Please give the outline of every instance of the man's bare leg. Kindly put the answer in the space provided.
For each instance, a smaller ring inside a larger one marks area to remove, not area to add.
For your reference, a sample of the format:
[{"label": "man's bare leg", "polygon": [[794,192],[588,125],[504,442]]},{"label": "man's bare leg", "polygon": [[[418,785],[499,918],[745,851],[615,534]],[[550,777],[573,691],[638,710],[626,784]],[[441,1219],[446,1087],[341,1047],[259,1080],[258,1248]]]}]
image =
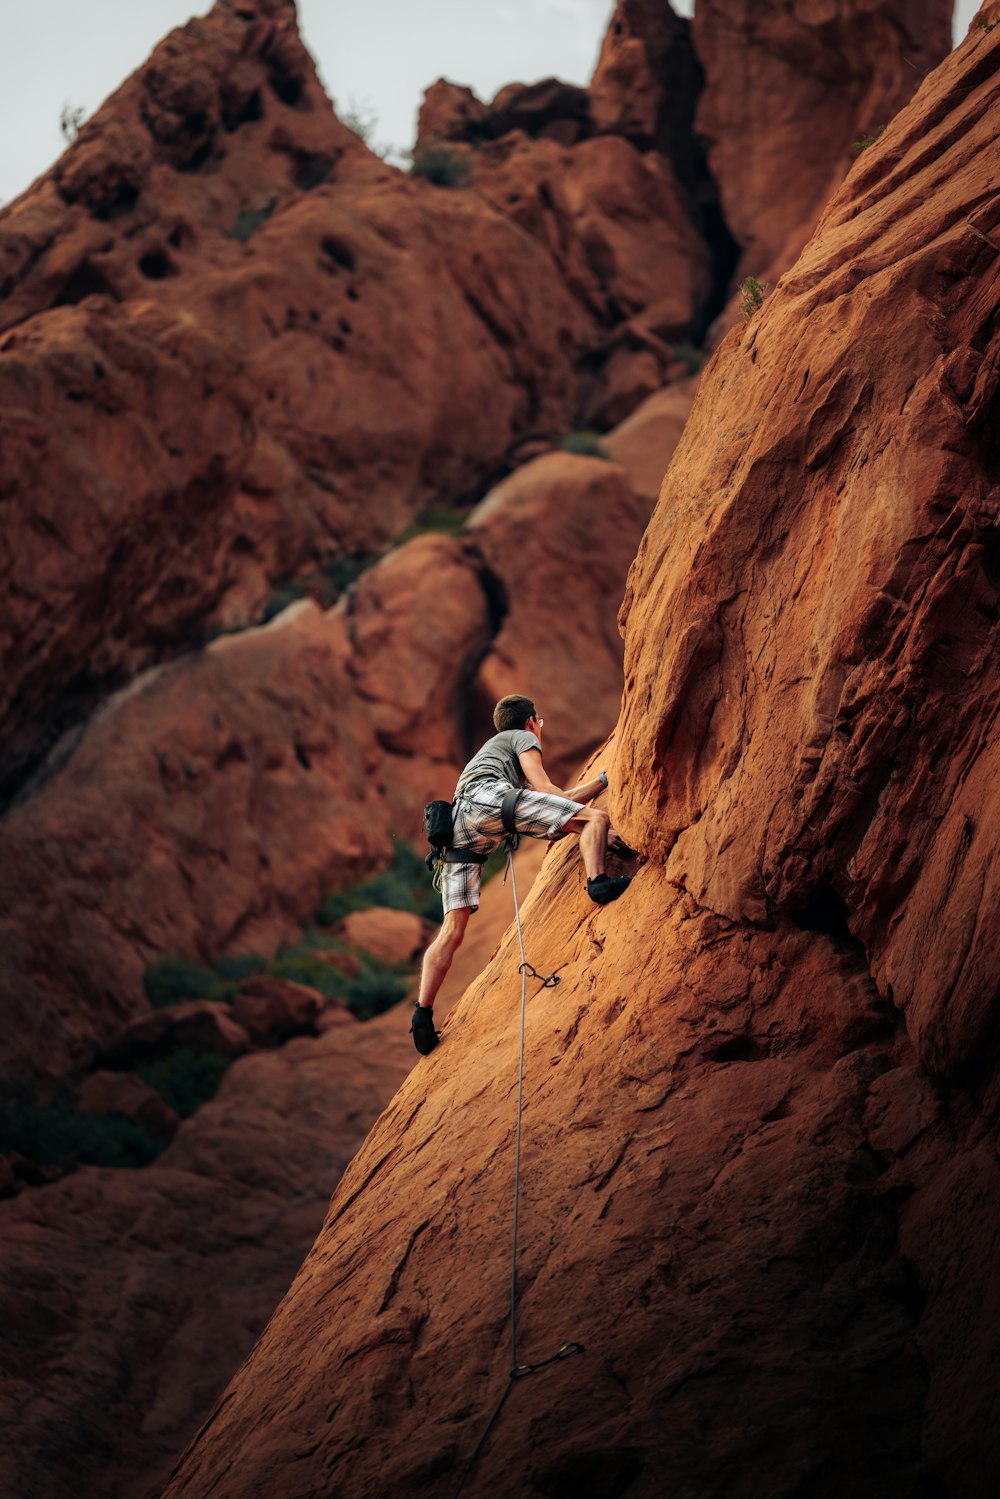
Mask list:
[{"label": "man's bare leg", "polygon": [[610,828],[610,817],[602,809],[585,808],[573,816],[565,826],[567,830],[579,835],[579,845],[588,879],[593,879],[604,873]]},{"label": "man's bare leg", "polygon": [[431,1008],[449,970],[455,954],[463,941],[472,908],[464,907],[449,911],[445,915],[440,932],[424,953],[418,1002],[420,1008]]},{"label": "man's bare leg", "polygon": [[621,842],[612,830],[608,814],[599,809],[584,808],[565,824],[565,830],[577,833],[587,876],[587,893],[594,902],[602,905],[618,898],[628,887],[630,879],[624,876],[607,876],[605,872],[608,841]]}]

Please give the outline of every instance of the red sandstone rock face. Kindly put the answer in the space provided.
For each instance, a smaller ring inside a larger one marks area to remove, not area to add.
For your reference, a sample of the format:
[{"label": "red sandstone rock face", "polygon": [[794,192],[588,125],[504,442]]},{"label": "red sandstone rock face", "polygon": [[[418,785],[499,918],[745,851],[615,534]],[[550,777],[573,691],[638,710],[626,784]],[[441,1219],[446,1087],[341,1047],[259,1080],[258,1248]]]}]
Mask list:
[{"label": "red sandstone rock face", "polygon": [[591,114],[599,131],[623,135],[646,149],[652,147],[671,161],[681,180],[690,186],[702,173],[692,126],[702,79],[700,63],[692,45],[690,21],[676,15],[662,0],[618,0],[606,34],[590,88]]},{"label": "red sandstone rock face", "polygon": [[[986,308],[996,276],[992,211],[978,206],[992,145],[985,105],[992,91],[990,40],[978,33],[937,76],[935,90],[903,115],[864,156],[828,210],[817,238],[752,323],[730,335],[713,366],[715,401],[696,405],[629,581],[626,709],[617,743],[622,783],[634,787],[623,804],[626,837],[667,859],[666,869],[702,903],[732,918],[756,919],[806,906],[830,885],[846,900],[882,988],[908,1013],[926,1065],[953,1076],[990,1061],[994,1050],[991,839],[976,832],[989,821],[993,668],[995,492],[990,427],[997,355]],[[641,650],[651,630],[664,642],[664,657],[653,663]],[[768,421],[757,420],[761,390],[769,391]],[[981,959],[965,960],[974,932]]]},{"label": "red sandstone rock face", "polygon": [[0,1486],[7,1495],[57,1496],[83,1492],[141,1499],[162,1488],[163,1473],[252,1344],[320,1228],[330,1190],[415,1056],[402,1019],[395,1014],[361,1025],[349,1019],[320,1040],[297,1039],[280,1050],[240,1059],[226,1074],[217,1097],[182,1125],[169,1150],[143,1172],[84,1168],[50,1186],[22,1192],[16,1200],[0,1203],[0,1315],[5,1333],[0,1408],[7,1429],[19,1434],[0,1449]]},{"label": "red sandstone rock face", "polygon": [[698,107],[695,127],[707,146],[708,164],[719,190],[723,214],[743,251],[738,274],[775,277],[791,265],[814,227],[824,205],[851,165],[851,145],[885,127],[913,94],[921,79],[951,50],[951,0],[832,0],[825,4],[789,5],[780,0],[699,0],[692,24],[695,49],[706,76]]},{"label": "red sandstone rock face", "polygon": [[568,148],[513,133],[475,153],[474,182],[486,199],[544,244],[557,259],[567,284],[603,317],[618,322],[638,314],[664,338],[684,336],[696,321],[710,290],[709,257],[687,198],[666,159],[654,153],[643,154],[621,137],[605,136]]},{"label": "red sandstone rock face", "polygon": [[478,554],[503,584],[507,604],[504,620],[479,670],[475,686],[482,732],[488,732],[489,716],[498,699],[531,683],[530,690],[545,720],[545,754],[552,771],[567,777],[604,736],[618,701],[621,677],[620,643],[608,627],[608,604],[615,594],[633,536],[643,528],[647,508],[620,467],[601,459],[561,453],[538,458],[504,481],[474,512],[467,529]]},{"label": "red sandstone rock face", "polygon": [[[998,1295],[992,1270],[998,1219],[995,839],[991,834],[996,676],[995,310],[1000,244],[993,200],[999,33],[973,34],[855,168],[799,264],[747,328],[731,333],[709,367],[633,571],[626,608],[626,690],[611,753],[613,817],[649,857],[618,904],[599,910],[585,900],[577,851],[565,844],[548,857],[523,912],[530,961],[562,982],[528,999],[518,1274],[518,1360],[534,1365],[576,1342],[584,1349],[515,1382],[466,1490],[503,1496],[696,1496],[991,1495],[997,1466]],[[450,1016],[440,1048],[415,1068],[346,1174],[307,1263],[199,1439],[178,1466],[166,1494],[235,1496],[452,1492],[510,1377],[508,1306],[518,1043],[519,955],[513,933]]]}]

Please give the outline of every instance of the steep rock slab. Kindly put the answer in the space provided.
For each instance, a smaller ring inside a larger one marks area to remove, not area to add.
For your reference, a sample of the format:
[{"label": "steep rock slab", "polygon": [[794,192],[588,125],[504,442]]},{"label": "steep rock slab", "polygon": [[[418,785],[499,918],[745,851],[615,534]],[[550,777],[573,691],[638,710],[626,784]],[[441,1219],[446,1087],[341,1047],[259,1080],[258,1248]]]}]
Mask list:
[{"label": "steep rock slab", "polygon": [[[706,905],[733,918],[767,919],[776,911],[809,907],[831,887],[846,904],[884,992],[905,1008],[924,1064],[953,1077],[988,1066],[997,1051],[998,891],[991,824],[996,764],[997,643],[996,334],[993,325],[1000,261],[996,231],[997,37],[976,31],[946,63],[855,169],[825,215],[815,240],[750,325],[729,335],[707,374],[631,576],[626,605],[626,707],[617,741],[625,835],[636,845],[667,859],[667,872]],[[658,660],[647,652],[650,637],[664,643]]]},{"label": "steep rock slab", "polygon": [[68,1499],[75,1494],[143,1499],[162,1488],[162,1476],[252,1344],[320,1229],[330,1190],[415,1056],[402,1014],[394,1013],[365,1025],[351,1022],[318,1040],[304,1040],[234,1063],[215,1098],[182,1126],[168,1152],[141,1172],[83,1167],[61,1181],[0,1204],[0,1304],[4,1329],[0,1413],[17,1439],[2,1444],[0,1480],[4,1493],[19,1499]]},{"label": "steep rock slab", "polygon": [[[469,1493],[662,1496],[667,1479],[678,1493],[760,1495],[920,1494],[929,1488],[984,1497],[972,1412],[989,1428],[995,1326],[971,1317],[978,1291],[947,1269],[959,1234],[971,1275],[991,1251],[985,1200],[995,1200],[999,1170],[955,1104],[919,1076],[908,1043],[856,957],[786,924],[771,934],[738,928],[700,911],[649,864],[620,903],[600,913],[585,906],[575,849],[550,854],[524,911],[529,959],[560,972],[561,986],[529,997],[519,1248],[519,1358],[531,1364],[576,1341],[586,1349],[516,1384],[467,1486]],[[290,1499],[332,1489],[367,1499],[386,1493],[451,1492],[509,1377],[508,1315],[520,960],[512,930],[494,961],[451,1014],[439,1049],[412,1073],[343,1180],[315,1248],[268,1329],[167,1486],[167,1495],[247,1496],[282,1485]],[[958,1369],[947,1317],[969,1326],[968,1365]],[[955,1440],[920,1452],[932,1416]]]},{"label": "steep rock slab", "polygon": [[699,0],[692,23],[695,50],[706,77],[698,105],[695,128],[706,145],[709,168],[718,187],[725,220],[743,252],[738,275],[776,276],[792,264],[816,223],[821,210],[851,164],[851,146],[884,128],[951,48],[952,0],[833,0],[824,4],[789,5],[785,0]]}]

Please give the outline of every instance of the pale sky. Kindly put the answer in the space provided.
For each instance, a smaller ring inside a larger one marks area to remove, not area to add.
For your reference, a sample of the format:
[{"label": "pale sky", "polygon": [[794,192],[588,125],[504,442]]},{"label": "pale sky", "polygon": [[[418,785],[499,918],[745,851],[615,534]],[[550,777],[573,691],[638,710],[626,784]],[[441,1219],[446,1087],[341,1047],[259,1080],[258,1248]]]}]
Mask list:
[{"label": "pale sky", "polygon": [[[612,0],[399,0],[299,0],[300,25],[327,88],[342,112],[353,106],[376,117],[375,140],[403,149],[412,145],[417,111],[423,90],[440,75],[472,87],[480,97],[489,99],[503,84],[555,75],[579,84],[588,83],[613,6]],[[88,116],[147,56],[169,29],[211,8],[210,0],[0,0],[0,202],[7,202],[26,188],[64,149],[58,120],[64,104],[83,107]],[[955,37],[962,39],[978,6],[978,0],[958,0]],[[680,0],[674,9],[689,14],[694,0]]]}]

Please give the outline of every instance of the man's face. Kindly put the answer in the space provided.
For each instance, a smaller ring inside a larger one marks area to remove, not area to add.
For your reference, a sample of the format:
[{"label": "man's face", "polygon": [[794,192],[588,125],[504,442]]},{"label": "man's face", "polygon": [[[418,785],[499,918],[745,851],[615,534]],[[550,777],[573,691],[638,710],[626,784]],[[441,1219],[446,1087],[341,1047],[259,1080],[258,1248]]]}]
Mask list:
[{"label": "man's face", "polygon": [[542,731],[544,724],[544,718],[536,715],[528,720],[527,729],[531,732],[541,741],[542,737]]}]

